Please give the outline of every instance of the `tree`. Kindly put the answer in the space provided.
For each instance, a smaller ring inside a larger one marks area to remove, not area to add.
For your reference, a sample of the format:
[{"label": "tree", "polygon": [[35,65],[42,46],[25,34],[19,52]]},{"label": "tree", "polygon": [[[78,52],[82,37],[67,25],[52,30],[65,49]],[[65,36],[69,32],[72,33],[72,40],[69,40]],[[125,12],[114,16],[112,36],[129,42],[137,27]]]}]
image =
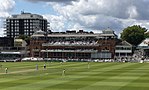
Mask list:
[{"label": "tree", "polygon": [[145,38],[149,38],[149,31],[145,33]]},{"label": "tree", "polygon": [[145,28],[144,28],[139,25],[132,25],[134,26],[130,26],[126,28],[125,28],[121,34],[121,39],[124,40],[125,40],[131,44],[136,46],[142,42],[142,39],[143,41],[146,37],[146,36],[145,32],[148,30]]},{"label": "tree", "polygon": [[25,35],[20,35],[16,38],[21,39],[22,39],[26,41],[28,46],[30,42],[30,37]]}]

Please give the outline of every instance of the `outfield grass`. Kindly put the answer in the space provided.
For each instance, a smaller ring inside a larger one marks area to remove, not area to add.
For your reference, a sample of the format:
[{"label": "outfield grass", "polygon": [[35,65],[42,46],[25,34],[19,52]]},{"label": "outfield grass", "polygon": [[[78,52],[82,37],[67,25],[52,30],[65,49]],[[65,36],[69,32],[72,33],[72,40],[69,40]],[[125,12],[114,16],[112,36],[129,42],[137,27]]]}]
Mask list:
[{"label": "outfield grass", "polygon": [[[99,63],[91,62],[89,68],[87,62],[67,62],[62,64],[57,62],[49,63],[51,62],[46,62],[47,68],[46,70],[42,69],[45,62],[15,62],[10,63],[6,62],[4,63],[0,63],[4,66],[0,70],[0,89],[3,90],[149,90],[149,63]],[[67,69],[66,70],[65,76],[62,76],[63,69]],[[8,72],[6,75],[5,72],[5,67],[8,67]],[[40,70],[36,70],[36,64],[38,64]]]}]

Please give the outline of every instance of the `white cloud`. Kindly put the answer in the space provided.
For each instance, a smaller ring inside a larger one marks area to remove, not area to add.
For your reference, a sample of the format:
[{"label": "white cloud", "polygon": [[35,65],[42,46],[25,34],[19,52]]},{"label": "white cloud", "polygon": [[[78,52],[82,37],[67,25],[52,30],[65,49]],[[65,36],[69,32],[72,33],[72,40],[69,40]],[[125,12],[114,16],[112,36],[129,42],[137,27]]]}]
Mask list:
[{"label": "white cloud", "polygon": [[15,5],[15,1],[13,0],[1,0],[0,3],[0,18],[4,18],[9,16],[9,12],[13,9]]},{"label": "white cloud", "polygon": [[0,20],[1,18],[5,18],[9,16],[10,16],[9,12],[0,12]]},{"label": "white cloud", "polygon": [[55,2],[64,3],[62,2],[67,3],[69,2],[70,3],[73,1],[78,1],[76,0],[28,0],[26,1],[35,2],[40,2],[38,1],[47,2]]},{"label": "white cloud", "polygon": [[[60,22],[64,24],[63,24],[65,28],[76,28],[78,29],[79,27],[82,28],[89,30],[100,30],[108,28],[108,27],[114,30],[118,33],[120,33],[122,29],[126,28],[128,26],[136,24],[139,25],[149,28],[149,24],[145,24],[148,22],[149,18],[149,5],[148,7],[149,1],[147,0],[107,0],[80,0],[77,2],[72,2],[72,4],[64,5],[63,5],[59,3],[48,2],[49,5],[53,6],[53,8],[60,16],[61,17],[63,17],[65,21],[64,23],[63,21]],[[65,23],[65,22],[70,22],[66,26]],[[59,16],[57,16],[58,19]],[[55,27],[54,30],[56,30]]]},{"label": "white cloud", "polygon": [[137,18],[138,16],[137,8],[134,6],[130,6],[128,9],[129,18],[133,19],[131,18]]},{"label": "white cloud", "polygon": [[52,28],[49,28],[53,30],[54,29],[58,31],[63,31],[65,27],[65,25],[64,25],[66,21],[63,16],[47,15],[43,15],[45,19],[46,18],[48,21],[49,23],[50,21],[50,27]]},{"label": "white cloud", "polygon": [[0,0],[0,36],[3,36],[4,31],[2,30],[4,30],[3,26],[4,28],[3,23],[4,19],[9,16],[10,16],[10,13],[12,9],[13,9],[15,5],[15,1],[13,0]]},{"label": "white cloud", "polygon": [[[139,25],[149,28],[149,23],[148,25],[149,17],[149,0],[25,0],[27,1],[31,1],[35,3],[39,1],[41,1],[45,2],[49,5],[53,7],[53,8],[57,13],[55,16],[54,14],[52,15],[48,13],[43,16],[46,17],[50,23],[52,30],[57,31],[64,31],[68,29],[80,29],[91,30],[95,31],[100,30],[107,29],[108,27],[114,30],[118,33],[120,33],[122,29],[127,27],[128,26],[136,24]],[[8,16],[9,16],[9,12],[12,10],[15,5],[15,1],[13,0],[1,0],[0,3],[0,18],[4,18]]]},{"label": "white cloud", "polygon": [[138,20],[132,19],[128,19],[126,20],[122,20],[123,24],[123,27],[126,27],[134,25],[139,25],[148,29],[149,29],[149,20]]}]

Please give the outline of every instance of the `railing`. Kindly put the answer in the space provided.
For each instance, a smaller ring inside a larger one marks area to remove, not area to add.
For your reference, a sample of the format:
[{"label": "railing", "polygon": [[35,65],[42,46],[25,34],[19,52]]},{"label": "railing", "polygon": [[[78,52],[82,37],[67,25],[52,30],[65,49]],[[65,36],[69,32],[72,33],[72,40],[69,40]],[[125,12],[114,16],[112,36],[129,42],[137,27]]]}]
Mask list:
[{"label": "railing", "polygon": [[43,43],[42,46],[85,46],[83,45],[88,46],[94,46],[92,45],[97,46],[99,45],[99,44],[95,42],[90,43],[88,42],[72,42],[74,43],[68,42],[52,42],[50,43]]},{"label": "railing", "polygon": [[98,50],[41,50],[41,52],[98,52]]}]

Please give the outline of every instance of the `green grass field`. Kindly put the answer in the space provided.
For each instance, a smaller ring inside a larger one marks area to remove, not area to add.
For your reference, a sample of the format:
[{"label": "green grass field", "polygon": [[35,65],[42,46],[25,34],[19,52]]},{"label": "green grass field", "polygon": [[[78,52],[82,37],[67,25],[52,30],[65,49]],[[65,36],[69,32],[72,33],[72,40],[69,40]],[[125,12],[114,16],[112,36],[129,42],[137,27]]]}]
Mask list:
[{"label": "green grass field", "polygon": [[[46,62],[47,68],[46,70],[42,69],[45,62],[21,62],[3,63],[1,62],[0,64],[2,64],[4,68],[0,68],[0,89],[3,90],[149,90],[149,63],[99,63],[91,62],[89,65],[89,69],[88,67],[88,63],[86,62],[68,62],[61,64],[57,62],[49,63],[51,62]],[[64,67],[66,70],[65,76],[62,76],[62,74]],[[8,67],[8,72],[6,75],[5,72],[5,67]],[[36,70],[36,64],[38,64],[40,70]]]}]

